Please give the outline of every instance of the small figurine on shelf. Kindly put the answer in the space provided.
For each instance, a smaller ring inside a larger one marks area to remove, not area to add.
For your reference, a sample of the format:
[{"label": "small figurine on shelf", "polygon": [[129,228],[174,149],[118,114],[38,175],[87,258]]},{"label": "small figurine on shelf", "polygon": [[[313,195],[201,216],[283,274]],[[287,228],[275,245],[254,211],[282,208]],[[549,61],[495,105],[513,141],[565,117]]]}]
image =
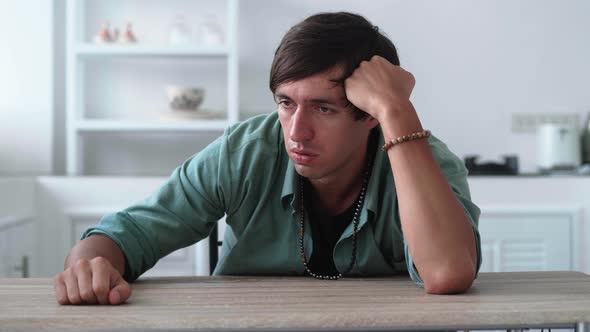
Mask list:
[{"label": "small figurine on shelf", "polygon": [[115,28],[117,27],[113,28],[112,39],[113,42],[118,41],[119,41],[120,33],[120,32],[119,28]]},{"label": "small figurine on shelf", "polygon": [[214,45],[216,46],[224,44],[224,33],[223,28],[215,15],[206,15],[201,26],[201,36],[202,42],[206,45]]},{"label": "small figurine on shelf", "polygon": [[101,29],[100,30],[96,36],[95,34],[94,41],[94,42],[99,44],[102,43],[109,43],[113,41],[114,40],[109,30],[110,29],[110,25],[109,21],[105,21],[102,25]]},{"label": "small figurine on shelf", "polygon": [[121,43],[125,44],[134,43],[138,40],[132,30],[132,24],[128,21],[125,31],[120,36],[116,36],[118,37],[118,42]]},{"label": "small figurine on shelf", "polygon": [[191,31],[184,17],[178,14],[174,19],[170,28],[168,41],[170,45],[187,45],[192,43],[193,41],[191,34]]}]

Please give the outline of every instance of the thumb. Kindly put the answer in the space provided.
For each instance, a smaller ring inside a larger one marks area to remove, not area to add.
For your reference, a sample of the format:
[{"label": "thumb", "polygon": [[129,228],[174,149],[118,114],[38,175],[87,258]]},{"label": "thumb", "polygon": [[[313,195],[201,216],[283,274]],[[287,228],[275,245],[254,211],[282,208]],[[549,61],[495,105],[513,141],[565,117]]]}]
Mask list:
[{"label": "thumb", "polygon": [[119,276],[118,280],[114,281],[112,284],[113,286],[109,292],[108,297],[110,304],[115,305],[123,303],[130,297],[132,292],[130,286],[123,278]]}]

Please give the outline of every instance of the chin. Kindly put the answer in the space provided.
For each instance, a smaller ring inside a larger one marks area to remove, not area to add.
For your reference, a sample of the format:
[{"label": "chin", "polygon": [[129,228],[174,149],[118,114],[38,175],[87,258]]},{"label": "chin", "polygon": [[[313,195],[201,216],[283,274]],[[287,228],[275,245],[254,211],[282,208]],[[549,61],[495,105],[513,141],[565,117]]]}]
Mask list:
[{"label": "chin", "polygon": [[308,167],[299,165],[295,165],[295,169],[297,173],[301,176],[311,180],[315,180],[323,178],[325,174],[320,172],[316,169],[315,169]]},{"label": "chin", "polygon": [[296,171],[300,176],[308,178],[314,178],[314,175],[316,175],[313,169],[307,166],[299,165],[295,164],[294,166]]},{"label": "chin", "polygon": [[310,172],[309,168],[307,167],[295,164],[294,165],[295,170],[300,176],[307,177]]}]

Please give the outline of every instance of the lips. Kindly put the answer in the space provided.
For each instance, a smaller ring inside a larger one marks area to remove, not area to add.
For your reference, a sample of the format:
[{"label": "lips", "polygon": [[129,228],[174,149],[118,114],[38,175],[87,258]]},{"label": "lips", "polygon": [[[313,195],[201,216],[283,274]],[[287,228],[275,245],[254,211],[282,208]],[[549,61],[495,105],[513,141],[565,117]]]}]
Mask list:
[{"label": "lips", "polygon": [[291,158],[295,163],[300,164],[304,164],[302,165],[310,164],[318,155],[308,151],[300,149],[292,149],[289,151],[290,153]]}]

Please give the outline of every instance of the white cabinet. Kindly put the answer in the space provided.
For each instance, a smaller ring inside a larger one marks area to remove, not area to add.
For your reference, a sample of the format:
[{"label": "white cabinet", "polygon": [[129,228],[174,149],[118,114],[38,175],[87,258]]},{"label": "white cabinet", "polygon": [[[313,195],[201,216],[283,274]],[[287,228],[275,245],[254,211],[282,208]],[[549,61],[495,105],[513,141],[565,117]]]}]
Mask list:
[{"label": "white cabinet", "polygon": [[[238,121],[238,71],[237,38],[238,0],[213,1],[209,0],[160,0],[147,2],[138,0],[67,0],[66,82],[67,146],[67,174],[72,175],[167,175],[173,168],[221,134],[227,126]],[[168,85],[206,88],[202,109],[189,119],[172,117],[165,91]],[[122,32],[130,21],[138,41],[133,44],[105,43],[97,44],[93,42],[94,36],[107,21]],[[195,42],[182,45],[170,45],[169,40],[172,25],[179,15],[183,16]],[[223,40],[216,44],[206,43],[196,38],[205,21],[217,16],[216,21],[223,31]]]},{"label": "white cabinet", "polygon": [[590,273],[590,227],[588,227],[590,200],[590,178],[586,176],[559,176],[554,177],[544,176],[533,177],[485,176],[468,177],[472,200],[481,208],[480,227],[483,260],[481,271],[565,270],[574,270]]},{"label": "white cabinet", "polygon": [[37,253],[37,224],[36,224],[34,199],[35,193],[35,179],[27,177],[16,177],[0,178],[0,278],[5,277],[21,277],[26,275],[31,276],[35,275],[36,271],[35,269],[38,262]]},{"label": "white cabinet", "polygon": [[35,253],[35,226],[31,218],[22,218],[11,216],[0,216],[0,278],[7,277],[31,277],[31,263]]},{"label": "white cabinet", "polygon": [[549,208],[536,206],[538,207],[500,208],[484,208],[480,220],[480,230],[482,249],[482,261],[481,272],[537,271],[560,270],[579,270],[581,261],[578,254],[581,250],[579,238],[580,234],[579,217],[580,211],[574,208]]}]

